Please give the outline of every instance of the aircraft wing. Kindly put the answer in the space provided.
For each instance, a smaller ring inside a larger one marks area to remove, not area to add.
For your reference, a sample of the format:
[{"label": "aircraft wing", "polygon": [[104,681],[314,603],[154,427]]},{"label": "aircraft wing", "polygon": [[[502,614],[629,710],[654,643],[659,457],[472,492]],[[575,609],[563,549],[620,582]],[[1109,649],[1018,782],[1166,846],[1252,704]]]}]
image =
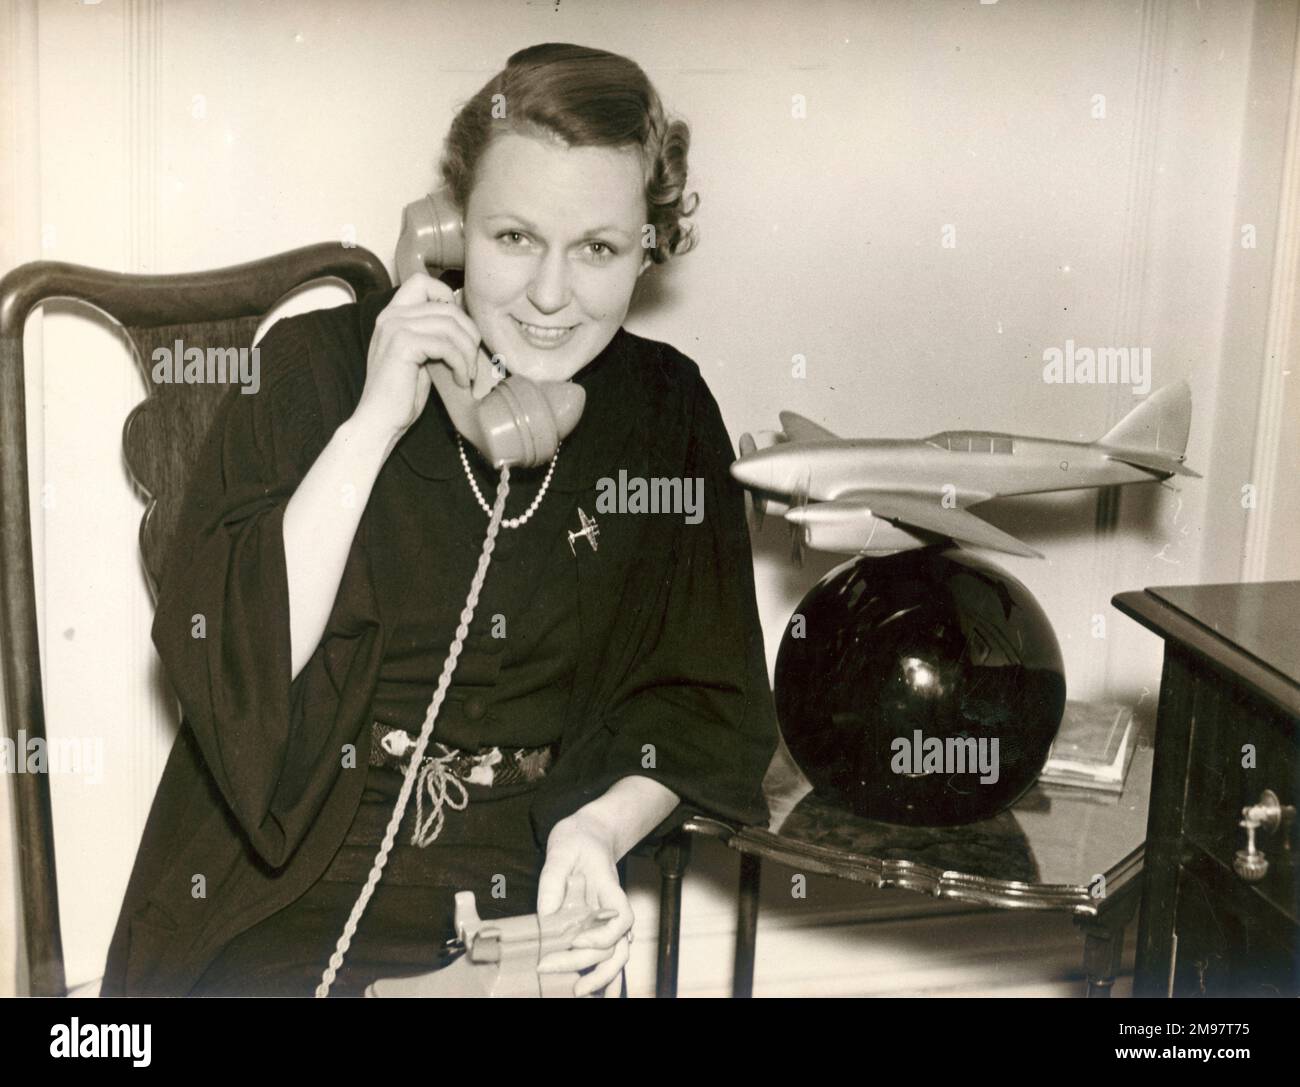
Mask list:
[{"label": "aircraft wing", "polygon": [[876,491],[856,491],[829,501],[791,510],[787,518],[792,514],[810,521],[830,521],[849,518],[868,512],[876,517],[952,538],[963,543],[1029,557],[1044,557],[1039,552],[966,510],[959,508],[944,508],[938,496]]}]

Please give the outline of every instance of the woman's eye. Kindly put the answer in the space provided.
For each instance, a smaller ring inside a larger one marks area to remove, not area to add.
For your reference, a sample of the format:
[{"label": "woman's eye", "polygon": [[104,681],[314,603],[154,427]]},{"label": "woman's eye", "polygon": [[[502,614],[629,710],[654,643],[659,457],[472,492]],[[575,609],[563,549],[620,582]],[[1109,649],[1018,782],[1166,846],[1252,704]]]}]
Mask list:
[{"label": "woman's eye", "polygon": [[588,244],[595,257],[602,262],[614,256],[616,251],[606,243],[599,241],[594,241]]},{"label": "woman's eye", "polygon": [[517,245],[524,240],[524,236],[521,232],[515,231],[505,231],[498,235],[498,238],[508,240],[511,245]]}]

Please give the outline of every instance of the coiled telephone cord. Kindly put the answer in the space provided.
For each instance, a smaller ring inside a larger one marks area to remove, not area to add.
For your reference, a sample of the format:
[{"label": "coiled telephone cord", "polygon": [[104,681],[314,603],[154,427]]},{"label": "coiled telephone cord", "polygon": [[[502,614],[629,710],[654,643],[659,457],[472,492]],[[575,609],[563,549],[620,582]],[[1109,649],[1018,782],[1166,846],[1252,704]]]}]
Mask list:
[{"label": "coiled telephone cord", "polygon": [[360,920],[381,877],[423,762],[426,749],[431,739],[435,720],[443,701],[473,618],[502,521],[509,488],[510,469],[507,465],[502,467],[495,500],[478,564],[458,627],[403,780],[393,813],[368,878],[355,904],[314,995],[319,998],[326,997],[342,965]]}]

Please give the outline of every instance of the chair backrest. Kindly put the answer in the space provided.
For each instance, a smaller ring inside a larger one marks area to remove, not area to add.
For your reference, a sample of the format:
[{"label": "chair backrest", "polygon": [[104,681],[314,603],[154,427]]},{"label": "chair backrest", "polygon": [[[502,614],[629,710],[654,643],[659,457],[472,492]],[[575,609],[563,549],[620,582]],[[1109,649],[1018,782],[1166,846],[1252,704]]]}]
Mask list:
[{"label": "chair backrest", "polygon": [[[60,262],[35,262],[18,267],[0,279],[0,623],[7,732],[17,751],[20,731],[26,743],[45,738],[28,485],[23,336],[26,319],[35,307],[53,299],[82,301],[120,323],[145,370],[148,395],[127,417],[122,438],[129,473],[148,498],[140,529],[141,554],[150,588],[156,600],[163,563],[193,467],[223,396],[241,394],[228,383],[153,383],[150,362],[157,347],[172,349],[178,339],[187,348],[250,348],[258,325],[280,300],[301,286],[322,279],[342,279],[357,297],[391,286],[384,265],[368,250],[326,242],[258,261],[202,273],[153,276],[119,274]],[[49,781],[46,774],[13,774],[13,785],[25,943],[31,995],[62,996],[66,991],[57,891]]]}]

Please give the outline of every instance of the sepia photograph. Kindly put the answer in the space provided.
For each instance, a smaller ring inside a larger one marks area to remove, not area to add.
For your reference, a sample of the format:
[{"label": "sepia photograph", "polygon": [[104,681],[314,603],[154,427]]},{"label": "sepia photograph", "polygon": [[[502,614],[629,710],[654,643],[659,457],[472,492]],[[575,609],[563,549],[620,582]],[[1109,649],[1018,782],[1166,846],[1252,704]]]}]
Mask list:
[{"label": "sepia photograph", "polygon": [[1027,1000],[1046,1025],[1109,998],[1093,1040],[1115,1059],[1250,1060],[1252,1009],[1300,995],[1300,881],[1293,865],[1300,761],[1300,0],[4,0],[0,7],[0,676],[0,994],[41,1009],[40,1054],[158,1067],[137,998],[385,998],[417,1032],[422,998],[874,998],[903,1017],[935,998]]}]

